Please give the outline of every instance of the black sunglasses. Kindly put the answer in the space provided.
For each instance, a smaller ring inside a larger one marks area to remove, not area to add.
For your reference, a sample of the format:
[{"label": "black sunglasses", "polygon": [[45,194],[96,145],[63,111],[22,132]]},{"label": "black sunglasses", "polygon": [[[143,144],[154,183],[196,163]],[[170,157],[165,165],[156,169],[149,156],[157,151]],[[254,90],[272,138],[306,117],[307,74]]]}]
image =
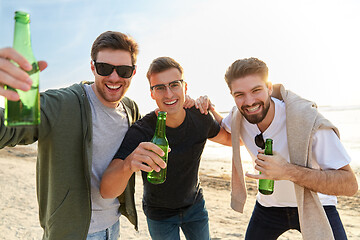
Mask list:
[{"label": "black sunglasses", "polygon": [[265,143],[262,133],[261,133],[255,136],[255,142],[256,146],[257,146],[262,149],[265,149]]},{"label": "black sunglasses", "polygon": [[135,65],[131,66],[125,65],[116,66],[106,63],[101,62],[97,62],[94,60],[93,60],[95,67],[97,73],[102,76],[109,76],[113,71],[115,69],[119,77],[124,78],[130,78],[133,74],[135,67]]}]

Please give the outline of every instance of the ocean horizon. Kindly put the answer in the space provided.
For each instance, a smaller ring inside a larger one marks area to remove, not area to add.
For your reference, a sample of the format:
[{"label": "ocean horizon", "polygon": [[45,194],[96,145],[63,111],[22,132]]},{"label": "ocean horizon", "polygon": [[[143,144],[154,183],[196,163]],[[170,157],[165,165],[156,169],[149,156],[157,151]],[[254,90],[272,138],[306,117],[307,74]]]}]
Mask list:
[{"label": "ocean horizon", "polygon": [[[317,106],[320,113],[334,124],[338,129],[340,133],[340,139],[351,158],[351,162],[350,164],[356,173],[360,173],[360,105],[332,106],[327,105],[325,106]],[[206,165],[210,167],[214,166],[213,170],[215,174],[216,168],[220,167],[224,174],[231,174],[231,167],[232,151],[231,147],[224,146],[211,141],[207,141],[202,158]],[[245,171],[253,171],[252,160],[245,147],[241,147],[241,153]],[[228,112],[224,111],[220,111],[221,115],[226,118]]]}]

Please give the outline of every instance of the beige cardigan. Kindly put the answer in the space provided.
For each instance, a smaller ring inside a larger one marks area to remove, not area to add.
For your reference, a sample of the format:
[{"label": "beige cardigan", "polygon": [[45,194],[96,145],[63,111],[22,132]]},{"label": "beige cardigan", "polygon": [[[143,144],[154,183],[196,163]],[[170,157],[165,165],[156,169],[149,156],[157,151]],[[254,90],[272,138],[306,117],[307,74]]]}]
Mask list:
[{"label": "beige cardigan", "polygon": [[[284,101],[286,106],[286,122],[290,162],[294,164],[311,168],[311,156],[312,136],[319,128],[332,128],[339,137],[339,132],[334,126],[317,111],[316,104],[307,100],[301,98],[290,91],[288,91],[281,85],[274,85],[274,90],[272,96]],[[334,239],[330,225],[322,205],[319,200],[317,193],[298,185],[294,184],[298,208],[301,231],[304,240],[324,239],[329,240]],[[231,184],[232,188],[231,197],[231,206],[234,210],[242,213],[246,199],[246,189],[240,154],[240,130],[242,115],[234,106],[231,126],[233,155],[232,164],[232,179]]]}]

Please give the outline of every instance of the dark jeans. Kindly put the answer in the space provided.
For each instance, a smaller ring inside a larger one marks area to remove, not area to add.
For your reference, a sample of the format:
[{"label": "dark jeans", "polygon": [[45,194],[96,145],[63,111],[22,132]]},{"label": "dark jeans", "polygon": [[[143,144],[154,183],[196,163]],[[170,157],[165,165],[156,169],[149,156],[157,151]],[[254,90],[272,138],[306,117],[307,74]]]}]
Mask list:
[{"label": "dark jeans", "polygon": [[189,208],[185,212],[163,220],[154,220],[147,218],[149,232],[153,240],[180,240],[180,235],[179,230],[181,228],[187,240],[210,240],[209,228],[208,217],[208,213],[205,206],[205,201],[206,200],[202,199]]},{"label": "dark jeans", "polygon": [[[288,230],[293,229],[297,229],[300,233],[300,227],[297,207],[265,207],[260,204],[256,202],[246,233],[245,240],[273,240],[277,239],[280,235]],[[339,215],[335,206],[323,206],[331,226],[334,236],[336,240],[346,240],[347,238],[346,234]]]}]

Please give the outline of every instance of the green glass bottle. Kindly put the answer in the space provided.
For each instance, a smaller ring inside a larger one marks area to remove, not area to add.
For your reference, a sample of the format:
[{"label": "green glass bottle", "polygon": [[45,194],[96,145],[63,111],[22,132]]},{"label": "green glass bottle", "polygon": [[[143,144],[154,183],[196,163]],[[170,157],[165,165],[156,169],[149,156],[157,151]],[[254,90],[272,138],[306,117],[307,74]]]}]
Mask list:
[{"label": "green glass bottle", "polygon": [[[273,193],[274,189],[274,180],[264,179],[259,179],[259,192],[265,195],[270,195]],[[271,139],[266,139],[265,144],[265,149],[264,151],[265,155],[273,155],[272,147],[273,145],[273,140]],[[261,175],[261,172],[260,173]]]},{"label": "green glass bottle", "polygon": [[25,92],[6,86],[6,89],[10,89],[16,91],[20,97],[20,101],[13,101],[5,100],[5,126],[36,125],[40,124],[40,109],[39,86],[39,69],[38,64],[33,54],[30,35],[30,18],[28,13],[20,11],[15,11],[15,27],[13,47],[16,50],[27,59],[33,68],[28,73],[33,82],[30,90]]},{"label": "green glass bottle", "polygon": [[[168,158],[168,153],[169,145],[166,136],[166,117],[167,113],[165,112],[159,111],[158,114],[157,122],[156,126],[155,133],[151,141],[153,143],[160,147],[164,152],[166,154],[162,157],[161,157],[167,164]],[[166,178],[167,168],[163,168],[165,169],[162,169],[158,172],[154,171],[154,170],[148,173],[147,176],[148,181],[153,184],[160,184],[164,182],[165,182]]]}]

